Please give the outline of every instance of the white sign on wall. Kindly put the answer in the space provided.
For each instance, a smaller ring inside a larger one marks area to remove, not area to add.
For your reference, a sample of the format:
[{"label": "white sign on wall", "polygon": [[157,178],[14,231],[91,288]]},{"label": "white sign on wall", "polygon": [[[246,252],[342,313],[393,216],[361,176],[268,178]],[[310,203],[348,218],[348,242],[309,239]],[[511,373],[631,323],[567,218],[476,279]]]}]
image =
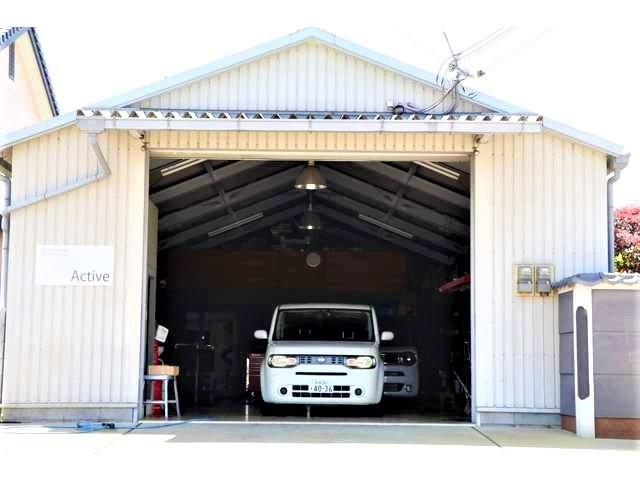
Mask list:
[{"label": "white sign on wall", "polygon": [[35,286],[113,286],[114,246],[42,245],[37,245],[36,249]]}]

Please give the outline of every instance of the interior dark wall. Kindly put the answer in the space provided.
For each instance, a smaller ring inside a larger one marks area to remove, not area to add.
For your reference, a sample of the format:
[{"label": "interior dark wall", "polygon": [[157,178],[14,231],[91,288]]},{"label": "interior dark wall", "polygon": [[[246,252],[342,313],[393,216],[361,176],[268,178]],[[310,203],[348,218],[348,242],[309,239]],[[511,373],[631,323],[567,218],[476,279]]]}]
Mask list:
[{"label": "interior dark wall", "polygon": [[439,294],[436,289],[450,278],[448,270],[425,259],[396,250],[363,251],[341,250],[321,251],[322,263],[316,269],[305,266],[306,251],[284,248],[172,249],[159,257],[159,281],[157,321],[170,329],[165,360],[182,366],[183,403],[188,406],[194,402],[194,350],[190,348],[174,349],[175,343],[190,343],[202,338],[215,347],[215,352],[200,352],[200,383],[198,400],[201,405],[212,405],[223,399],[241,398],[245,391],[245,358],[250,351],[259,347],[253,339],[253,330],[268,328],[275,305],[285,303],[328,302],[371,304],[375,306],[381,329],[392,330],[396,335],[395,345],[416,346],[420,354],[421,398],[427,409],[439,410],[441,371],[448,372],[455,367],[464,378],[464,343],[469,333],[468,292],[456,294]]}]

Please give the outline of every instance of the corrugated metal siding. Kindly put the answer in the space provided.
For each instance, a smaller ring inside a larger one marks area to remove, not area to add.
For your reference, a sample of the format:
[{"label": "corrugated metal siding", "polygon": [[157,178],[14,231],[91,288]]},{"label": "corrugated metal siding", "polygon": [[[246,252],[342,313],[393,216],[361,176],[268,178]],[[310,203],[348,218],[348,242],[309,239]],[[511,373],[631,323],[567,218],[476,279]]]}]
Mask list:
[{"label": "corrugated metal siding", "polygon": [[[441,98],[441,93],[426,85],[394,72],[317,42],[310,41],[260,58],[256,60],[137,103],[132,106],[147,108],[166,108],[252,110],[291,110],[386,111],[386,100],[397,102],[412,102],[418,105],[426,106]],[[467,101],[461,101],[458,107],[459,112],[478,112],[486,110]]]},{"label": "corrugated metal siding", "polygon": [[501,136],[489,137],[489,144],[483,145],[474,165],[475,263],[474,283],[475,287],[477,406],[482,407],[556,409],[560,407],[559,389],[557,297],[521,297],[513,294],[513,265],[519,263],[547,263],[555,265],[555,278],[561,278],[580,272],[607,271],[606,175],[606,156],[565,139],[548,133],[537,135]]},{"label": "corrugated metal siding", "polygon": [[364,151],[381,152],[471,152],[473,148],[473,136],[464,134],[397,133],[360,133],[338,132],[196,132],[174,131],[150,131],[147,135],[150,149],[166,149],[187,150],[191,149],[216,150],[271,150],[275,152],[284,150],[313,151],[360,152]]},{"label": "corrugated metal siding", "polygon": [[[111,176],[99,182],[13,213],[9,264],[7,336],[7,349],[3,402],[13,404],[137,402],[140,361],[141,318],[145,192],[145,156],[138,141],[126,132],[111,132],[100,135],[100,143],[113,172]],[[84,136],[74,126],[13,147],[13,202],[94,174],[98,163]],[[113,245],[115,249],[114,287],[38,287],[34,286],[35,246],[41,244]]]}]

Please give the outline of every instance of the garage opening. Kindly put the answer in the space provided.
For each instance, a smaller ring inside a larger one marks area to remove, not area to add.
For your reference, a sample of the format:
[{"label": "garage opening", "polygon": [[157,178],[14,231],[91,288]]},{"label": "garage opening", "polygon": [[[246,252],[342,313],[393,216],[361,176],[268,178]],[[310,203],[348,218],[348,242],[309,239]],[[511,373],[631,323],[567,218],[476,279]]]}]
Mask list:
[{"label": "garage opening", "polygon": [[[190,158],[150,158],[150,201],[158,210],[150,214],[150,226],[157,235],[157,267],[149,281],[149,309],[147,363],[154,361],[154,334],[157,324],[170,329],[165,343],[160,345],[162,362],[180,367],[179,392],[183,415],[194,418],[229,418],[262,415],[259,370],[267,343],[254,337],[254,331],[269,328],[276,305],[317,303],[370,305],[375,308],[380,330],[394,332],[394,340],[381,343],[385,374],[383,403],[374,414],[385,418],[421,421],[469,421],[471,408],[469,252],[470,190],[469,162],[361,162],[325,161],[313,163],[290,161],[231,161]],[[313,407],[313,416],[344,417],[371,415],[370,408]],[[312,190],[297,189],[295,184],[306,168],[318,175],[328,188]],[[304,415],[304,408],[288,406],[273,414],[288,416]]]}]

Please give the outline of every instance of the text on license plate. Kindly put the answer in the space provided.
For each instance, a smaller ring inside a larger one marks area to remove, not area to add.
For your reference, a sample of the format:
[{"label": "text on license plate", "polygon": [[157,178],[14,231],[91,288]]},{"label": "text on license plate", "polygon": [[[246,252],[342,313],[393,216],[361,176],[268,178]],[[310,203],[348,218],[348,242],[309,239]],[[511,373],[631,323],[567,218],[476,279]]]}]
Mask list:
[{"label": "text on license plate", "polygon": [[310,391],[313,393],[333,393],[333,385],[328,384],[324,382],[316,382],[310,385]]}]

